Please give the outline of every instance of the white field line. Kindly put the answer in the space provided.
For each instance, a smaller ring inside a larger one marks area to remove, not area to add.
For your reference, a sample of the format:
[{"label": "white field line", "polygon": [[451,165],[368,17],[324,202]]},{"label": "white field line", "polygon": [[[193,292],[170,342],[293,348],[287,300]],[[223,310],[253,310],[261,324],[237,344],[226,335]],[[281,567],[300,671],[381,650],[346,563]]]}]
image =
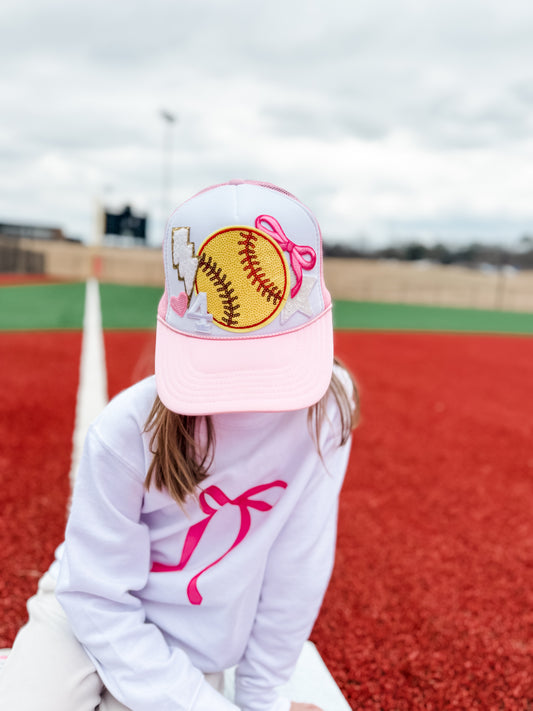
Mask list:
[{"label": "white field line", "polygon": [[107,402],[107,381],[100,301],[98,281],[92,277],[86,284],[85,304],[79,382],[76,409],[76,415],[71,462],[70,479],[71,489],[74,483],[86,433],[90,424],[103,409]]},{"label": "white field line", "polygon": [[[107,403],[107,383],[99,291],[97,279],[89,279],[86,284],[82,342],[75,422],[71,460],[70,480],[71,492],[74,483],[86,433],[91,422],[100,413]],[[11,649],[0,649],[0,671],[6,662]]]},{"label": "white field line", "polygon": [[[73,484],[87,428],[93,419],[101,412],[107,401],[107,391],[105,361],[98,283],[94,278],[87,281],[80,375],[72,456],[71,483]],[[294,701],[313,703],[325,711],[351,711],[349,706],[314,645],[308,641],[304,646],[295,670],[289,682],[281,691],[288,698]],[[233,701],[235,668],[225,672],[225,695]],[[10,650],[0,650],[0,669],[3,665]]]}]

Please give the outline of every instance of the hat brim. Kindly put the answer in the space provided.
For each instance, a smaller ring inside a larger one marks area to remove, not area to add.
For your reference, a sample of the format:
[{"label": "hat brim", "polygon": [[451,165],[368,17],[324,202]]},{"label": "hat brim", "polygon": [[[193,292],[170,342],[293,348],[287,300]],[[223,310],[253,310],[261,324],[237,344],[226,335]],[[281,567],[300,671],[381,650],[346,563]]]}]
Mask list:
[{"label": "hat brim", "polygon": [[333,365],[333,331],[331,306],[312,322],[299,329],[278,335],[233,339],[214,339],[198,338],[173,330],[163,319],[158,318],[156,337],[155,370],[158,395],[165,406],[172,411],[187,415],[202,415],[226,412],[267,412],[293,410],[307,407],[319,401],[329,386]]}]

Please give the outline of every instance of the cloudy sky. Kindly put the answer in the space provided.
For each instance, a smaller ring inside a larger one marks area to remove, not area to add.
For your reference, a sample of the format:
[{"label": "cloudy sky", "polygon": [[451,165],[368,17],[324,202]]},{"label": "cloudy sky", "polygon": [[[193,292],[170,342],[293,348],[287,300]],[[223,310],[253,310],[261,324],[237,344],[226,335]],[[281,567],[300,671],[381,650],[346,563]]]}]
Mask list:
[{"label": "cloudy sky", "polygon": [[[0,7],[0,221],[60,225],[68,235],[90,240],[98,200],[113,209],[128,203],[150,216],[150,242],[160,242],[162,214],[204,186],[238,177],[272,181],[292,191],[318,215],[326,240],[378,244],[415,237],[431,242],[463,243],[478,238],[515,244],[524,233],[533,234],[533,4],[528,0],[253,0],[79,0],[2,0]],[[161,118],[162,109],[178,117],[173,125]]]}]

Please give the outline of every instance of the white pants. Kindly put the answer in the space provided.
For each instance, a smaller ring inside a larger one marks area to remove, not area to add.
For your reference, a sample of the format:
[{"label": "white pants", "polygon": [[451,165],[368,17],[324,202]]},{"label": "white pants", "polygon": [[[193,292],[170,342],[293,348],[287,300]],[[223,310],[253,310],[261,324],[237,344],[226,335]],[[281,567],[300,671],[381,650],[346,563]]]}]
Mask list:
[{"label": "white pants", "polygon": [[[0,710],[10,711],[130,711],[106,690],[93,664],[73,634],[64,612],[56,598],[54,578],[47,572],[40,581],[37,594],[28,601],[29,621],[19,632],[5,665],[0,672]],[[206,680],[219,691],[223,693],[224,677],[221,673],[206,675]]]}]

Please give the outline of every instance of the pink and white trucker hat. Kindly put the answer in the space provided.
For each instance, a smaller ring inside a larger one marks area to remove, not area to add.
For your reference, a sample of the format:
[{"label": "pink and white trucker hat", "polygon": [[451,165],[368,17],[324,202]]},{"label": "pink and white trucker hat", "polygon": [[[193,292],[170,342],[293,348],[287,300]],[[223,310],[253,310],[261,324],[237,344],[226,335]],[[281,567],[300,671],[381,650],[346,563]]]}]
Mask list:
[{"label": "pink and white trucker hat", "polygon": [[158,308],[155,367],[158,394],[164,405],[172,411],[190,415],[211,414],[223,412],[280,411],[304,408],[318,401],[328,388],[333,366],[333,333],[330,295],[323,281],[321,232],[317,221],[309,210],[291,194],[270,184],[247,181],[232,181],[202,191],[178,207],[168,219],[163,246],[166,289]]}]

